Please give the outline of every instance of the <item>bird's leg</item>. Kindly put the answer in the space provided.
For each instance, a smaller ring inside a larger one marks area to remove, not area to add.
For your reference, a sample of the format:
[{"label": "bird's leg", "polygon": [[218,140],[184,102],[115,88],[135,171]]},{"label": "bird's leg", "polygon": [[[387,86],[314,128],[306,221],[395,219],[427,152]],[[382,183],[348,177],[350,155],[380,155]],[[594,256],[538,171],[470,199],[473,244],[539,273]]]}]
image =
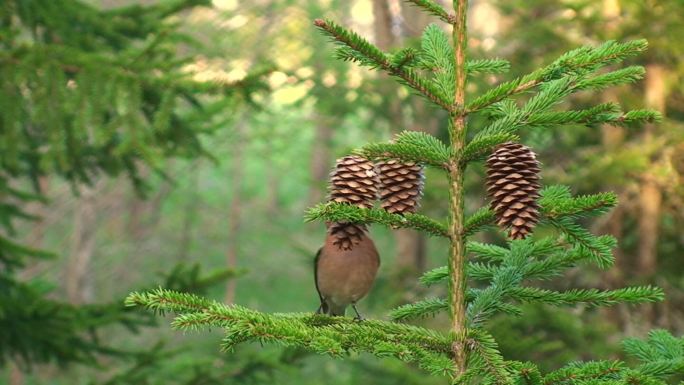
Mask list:
[{"label": "bird's leg", "polygon": [[360,321],[364,320],[364,319],[360,314],[357,309],[355,303],[351,304],[352,308],[356,314],[355,320]]},{"label": "bird's leg", "polygon": [[318,310],[317,308],[316,314],[322,314],[323,305],[322,302],[319,306]]}]

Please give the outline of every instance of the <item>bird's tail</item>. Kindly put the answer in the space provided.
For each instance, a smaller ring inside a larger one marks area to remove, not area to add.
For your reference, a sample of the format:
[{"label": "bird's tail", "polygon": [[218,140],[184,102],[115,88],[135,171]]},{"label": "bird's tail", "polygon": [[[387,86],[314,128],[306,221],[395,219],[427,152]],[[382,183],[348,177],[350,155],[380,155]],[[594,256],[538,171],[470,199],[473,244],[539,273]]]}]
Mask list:
[{"label": "bird's tail", "polygon": [[345,316],[346,310],[346,306],[340,306],[330,305],[322,299],[320,306],[316,312],[318,314],[324,314],[332,316]]},{"label": "bird's tail", "polygon": [[321,299],[321,303],[317,311],[316,310],[316,314],[328,314],[329,311],[327,303]]},{"label": "bird's tail", "polygon": [[345,316],[346,310],[346,306],[337,306],[333,304],[327,304],[326,306],[328,310],[327,314],[331,316]]}]

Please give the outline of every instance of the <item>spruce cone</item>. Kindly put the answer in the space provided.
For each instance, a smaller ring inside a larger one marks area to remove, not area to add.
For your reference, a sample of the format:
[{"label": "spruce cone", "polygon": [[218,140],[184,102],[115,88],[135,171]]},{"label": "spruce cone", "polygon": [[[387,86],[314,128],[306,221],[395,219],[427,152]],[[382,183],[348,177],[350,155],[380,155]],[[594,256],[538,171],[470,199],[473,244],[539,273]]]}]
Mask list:
[{"label": "spruce cone", "polygon": [[361,242],[363,235],[367,230],[366,225],[342,222],[334,222],[328,224],[328,232],[336,238],[332,243],[340,249],[345,250],[351,250],[356,245]]},{"label": "spruce cone", "polygon": [[[336,166],[330,177],[330,194],[329,201],[354,205],[363,208],[372,208],[377,198],[378,178],[374,163],[359,156],[347,156],[337,160]],[[345,222],[328,223],[328,232],[336,238],[333,243],[341,249],[349,250],[359,243],[367,229],[365,225]]]},{"label": "spruce cone", "polygon": [[370,161],[364,158],[357,156],[347,156],[338,160],[335,169],[331,174],[330,185],[330,196],[329,201],[333,202],[350,204],[363,208],[372,208],[377,197],[377,188],[378,182],[374,164]]},{"label": "spruce cone", "polygon": [[502,228],[509,229],[509,238],[514,239],[522,239],[529,235],[539,219],[539,207],[537,202],[540,187],[539,180],[540,164],[536,159],[535,153],[529,148],[520,144],[510,142],[499,145],[486,161],[487,171],[487,193],[491,200],[491,208],[495,211],[498,225]]},{"label": "spruce cone", "polygon": [[423,169],[422,165],[413,162],[403,163],[396,159],[392,159],[378,164],[378,168],[380,176],[380,191],[381,207],[390,213],[402,214],[407,213],[415,213],[419,206],[422,195],[424,182]]}]

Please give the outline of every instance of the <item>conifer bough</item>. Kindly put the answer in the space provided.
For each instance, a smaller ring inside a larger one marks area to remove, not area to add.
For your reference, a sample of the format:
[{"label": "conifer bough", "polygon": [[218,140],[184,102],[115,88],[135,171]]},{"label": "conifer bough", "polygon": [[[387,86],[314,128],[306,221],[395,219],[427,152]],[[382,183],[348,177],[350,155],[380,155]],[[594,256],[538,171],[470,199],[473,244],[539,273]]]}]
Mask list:
[{"label": "conifer bough", "polygon": [[[542,373],[536,364],[505,360],[492,336],[485,330],[488,321],[497,314],[522,315],[521,302],[565,306],[581,303],[594,306],[660,301],[663,297],[662,290],[650,286],[601,291],[587,287],[560,292],[530,286],[536,281],[552,279],[581,264],[592,263],[602,268],[610,267],[615,238],[594,235],[575,221],[579,218],[602,214],[616,204],[614,193],[574,197],[566,186],[549,186],[539,191],[539,166],[531,150],[517,143],[519,129],[596,123],[633,124],[657,120],[659,115],[652,111],[622,111],[617,104],[606,104],[580,111],[556,111],[562,100],[577,91],[601,89],[638,80],[644,72],[636,69],[602,71],[646,49],[646,41],[610,42],[594,47],[582,47],[566,53],[546,67],[494,87],[467,103],[465,99],[466,75],[498,73],[509,66],[502,60],[466,60],[466,0],[453,0],[453,14],[433,0],[410,0],[413,4],[451,25],[451,36],[433,24],[424,30],[419,49],[407,48],[388,54],[356,33],[328,20],[317,19],[314,24],[337,44],[337,57],[373,69],[385,71],[449,114],[448,144],[426,133],[403,133],[393,142],[367,145],[355,153],[370,159],[429,165],[444,171],[449,182],[448,223],[410,212],[418,205],[407,205],[394,213],[372,208],[371,195],[362,182],[353,186],[349,181],[364,178],[361,160],[350,158],[340,168],[356,167],[339,172],[332,201],[309,209],[307,219],[416,228],[448,239],[449,253],[445,266],[427,273],[422,280],[426,284],[448,283],[447,297],[426,300],[402,306],[391,314],[398,320],[428,316],[445,310],[452,319],[447,333],[395,323],[371,320],[357,323],[345,318],[291,314],[269,315],[234,306],[195,304],[205,301],[169,292],[130,295],[129,304],[178,312],[176,327],[225,327],[229,346],[242,341],[278,342],[336,356],[350,350],[415,362],[431,374],[448,376],[456,384],[512,384],[545,385],[603,384],[662,385],[671,375],[684,373],[684,341],[660,330],[650,334],[647,341],[627,340],[625,351],[640,361],[634,367],[618,361],[574,362],[549,373]],[[491,153],[488,178],[494,206],[477,209],[467,220],[464,211],[464,176],[466,167]],[[487,229],[493,221],[511,228],[510,240],[500,245],[472,242],[467,238]],[[543,225],[551,225],[554,235],[542,238],[530,236],[541,212]],[[482,114],[482,118],[470,122],[486,122],[480,127],[467,122],[468,114]],[[522,93],[531,94],[524,102],[513,99]],[[476,287],[467,287],[468,279],[479,282]],[[467,142],[466,129],[475,135]],[[413,192],[417,185],[405,186]]]}]

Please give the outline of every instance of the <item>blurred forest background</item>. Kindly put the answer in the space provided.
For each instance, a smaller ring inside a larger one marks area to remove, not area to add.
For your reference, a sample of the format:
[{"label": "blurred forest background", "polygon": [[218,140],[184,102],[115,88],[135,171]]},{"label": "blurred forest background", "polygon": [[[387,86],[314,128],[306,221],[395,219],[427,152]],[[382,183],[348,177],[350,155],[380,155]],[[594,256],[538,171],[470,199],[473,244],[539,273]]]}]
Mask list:
[{"label": "blurred forest background", "polygon": [[[330,44],[310,23],[316,17],[331,17],[368,36],[385,51],[417,40],[430,18],[399,0],[144,0],[1,0],[0,9],[0,383],[23,384],[399,384],[439,382],[399,362],[364,357],[335,361],[293,349],[247,345],[229,353],[217,351],[219,333],[179,335],[149,316],[123,307],[122,300],[130,291],[163,286],[197,292],[265,311],[314,311],[319,306],[312,273],[312,259],[324,236],[323,226],[303,223],[304,209],[325,199],[326,179],[335,159],[368,141],[385,141],[401,129],[422,130],[445,139],[446,117],[385,77],[334,59]],[[540,362],[547,370],[573,360],[618,357],[620,340],[661,326],[680,336],[684,331],[684,50],[684,7],[681,0],[564,0],[471,0],[468,48],[472,59],[502,57],[512,62],[511,72],[468,84],[471,95],[503,80],[534,70],[573,47],[610,40],[649,39],[650,51],[632,61],[647,68],[646,80],[598,95],[579,94],[570,99],[575,109],[597,102],[619,101],[627,109],[645,106],[663,112],[664,121],[639,129],[608,126],[523,131],[522,142],[539,152],[545,184],[569,184],[578,194],[612,190],[620,195],[619,207],[592,225],[595,232],[613,234],[620,241],[611,271],[581,271],[547,284],[558,289],[577,286],[607,288],[650,283],[663,287],[668,299],[656,305],[620,306],[608,310],[528,308],[523,318],[501,317],[492,329],[507,358]],[[417,285],[419,272],[444,264],[447,243],[405,230],[392,232],[376,226],[372,230],[382,257],[381,273],[371,294],[359,305],[366,317],[383,317],[389,309],[416,298],[440,294]],[[443,217],[448,189],[428,173],[422,211]],[[485,204],[482,168],[469,169],[467,211]],[[439,317],[421,322],[446,329],[447,320]],[[486,241],[504,241],[492,231]]]}]

